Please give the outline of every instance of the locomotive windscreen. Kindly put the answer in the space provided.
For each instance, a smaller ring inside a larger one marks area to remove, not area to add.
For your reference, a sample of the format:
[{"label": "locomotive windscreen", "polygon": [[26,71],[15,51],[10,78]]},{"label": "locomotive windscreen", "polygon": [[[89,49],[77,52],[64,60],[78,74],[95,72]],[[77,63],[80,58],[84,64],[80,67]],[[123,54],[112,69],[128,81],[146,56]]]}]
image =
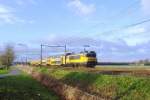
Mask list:
[{"label": "locomotive windscreen", "polygon": [[96,57],[96,53],[94,51],[91,51],[85,55],[88,57]]}]

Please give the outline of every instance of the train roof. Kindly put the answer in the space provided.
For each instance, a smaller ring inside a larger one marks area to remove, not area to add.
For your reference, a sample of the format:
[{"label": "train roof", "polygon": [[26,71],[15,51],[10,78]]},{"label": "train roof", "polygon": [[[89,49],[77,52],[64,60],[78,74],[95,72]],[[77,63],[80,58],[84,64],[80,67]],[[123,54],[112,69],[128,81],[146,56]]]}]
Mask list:
[{"label": "train roof", "polygon": [[78,53],[70,52],[65,53],[67,54],[61,54],[49,56],[48,58],[53,57],[57,58],[58,57],[66,55],[68,56],[69,55],[73,55],[84,54],[95,53],[96,55],[95,51],[82,51]]}]

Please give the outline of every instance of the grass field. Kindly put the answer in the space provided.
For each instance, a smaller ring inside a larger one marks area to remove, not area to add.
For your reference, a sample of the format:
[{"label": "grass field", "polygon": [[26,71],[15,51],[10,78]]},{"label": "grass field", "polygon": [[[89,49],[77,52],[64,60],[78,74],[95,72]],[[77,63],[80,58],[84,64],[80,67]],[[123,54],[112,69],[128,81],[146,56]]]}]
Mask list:
[{"label": "grass field", "polygon": [[2,74],[6,74],[10,71],[5,69],[4,69],[0,69],[0,75]]},{"label": "grass field", "polygon": [[126,76],[107,75],[90,73],[82,71],[67,70],[63,69],[55,68],[35,68],[40,72],[45,73],[56,78],[57,79],[69,85],[71,85],[75,87],[77,87],[83,90],[93,94],[99,95],[105,98],[117,100],[119,99],[124,100],[149,100],[150,96],[150,78],[148,77],[140,77],[130,76],[126,75]]},{"label": "grass field", "polygon": [[54,93],[50,91],[49,91],[44,87],[40,85],[41,84],[31,78],[30,76],[23,74],[21,75],[15,76],[11,76],[0,79],[0,100],[59,100],[58,96]]},{"label": "grass field", "polygon": [[133,70],[138,69],[136,70],[145,69],[150,69],[150,66],[138,65],[98,65],[97,64],[96,69],[110,69],[108,70],[115,69],[130,69],[128,70],[135,69]]}]

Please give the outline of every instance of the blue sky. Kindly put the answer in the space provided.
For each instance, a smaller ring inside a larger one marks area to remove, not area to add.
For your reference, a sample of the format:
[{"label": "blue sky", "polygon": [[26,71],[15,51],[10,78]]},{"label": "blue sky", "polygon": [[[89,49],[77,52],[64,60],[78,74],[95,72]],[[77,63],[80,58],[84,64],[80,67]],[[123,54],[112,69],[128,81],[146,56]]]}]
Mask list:
[{"label": "blue sky", "polygon": [[0,0],[0,47],[2,48],[4,44],[9,43],[13,43],[18,51],[26,53],[22,50],[26,48],[17,46],[18,42],[19,43],[25,44],[29,51],[35,52],[39,52],[39,44],[44,43],[46,44],[57,45],[57,44],[62,45],[67,44],[69,52],[70,51],[80,52],[83,48],[83,45],[88,44],[90,45],[89,50],[95,50],[98,54],[99,59],[102,61],[134,61],[136,60],[150,58],[150,50],[149,46],[150,40],[150,28],[149,30],[150,23],[146,23],[132,27],[119,30],[124,26],[136,23],[150,18],[150,0]]}]

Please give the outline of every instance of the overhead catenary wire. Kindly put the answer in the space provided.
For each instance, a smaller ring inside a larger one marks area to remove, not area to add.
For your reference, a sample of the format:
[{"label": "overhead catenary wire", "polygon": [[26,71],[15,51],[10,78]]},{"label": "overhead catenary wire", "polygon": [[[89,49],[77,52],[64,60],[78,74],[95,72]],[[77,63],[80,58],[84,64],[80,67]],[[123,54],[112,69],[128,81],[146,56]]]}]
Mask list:
[{"label": "overhead catenary wire", "polygon": [[[107,23],[108,22],[110,21],[108,20],[117,19],[117,21],[120,17],[121,14],[121,16],[130,9],[134,7],[135,7],[135,4],[136,6],[139,2],[139,0],[136,0],[134,1],[128,5],[126,5],[128,6],[120,10],[115,14],[113,15],[109,18],[108,17],[107,22],[99,23],[96,23],[96,25],[91,25],[93,26],[89,28],[94,28],[99,26],[100,24],[103,25],[108,25],[106,24],[111,25]],[[121,29],[114,29],[116,30],[107,31],[109,32],[113,31],[117,31]]]},{"label": "overhead catenary wire", "polygon": [[[139,0],[136,0],[130,4],[125,8],[122,9],[116,14],[107,20],[112,19],[116,19],[117,18],[118,20],[119,18],[119,16],[124,14],[123,13],[134,7],[135,5],[139,3]],[[123,28],[117,28],[119,29],[114,29],[107,32],[111,32],[114,31],[118,31]],[[131,25],[127,25],[126,27],[130,26]],[[115,17],[116,17],[116,18],[115,18]]]},{"label": "overhead catenary wire", "polygon": [[150,18],[148,19],[146,19],[140,22],[135,23],[125,26],[125,28],[128,28],[136,26],[142,24],[149,22],[150,22]]},{"label": "overhead catenary wire", "polygon": [[149,19],[145,19],[142,21],[135,23],[127,25],[124,26],[119,28],[106,31],[101,33],[102,34],[111,33],[123,30],[133,27],[140,25],[145,23],[150,22],[150,17]]}]

